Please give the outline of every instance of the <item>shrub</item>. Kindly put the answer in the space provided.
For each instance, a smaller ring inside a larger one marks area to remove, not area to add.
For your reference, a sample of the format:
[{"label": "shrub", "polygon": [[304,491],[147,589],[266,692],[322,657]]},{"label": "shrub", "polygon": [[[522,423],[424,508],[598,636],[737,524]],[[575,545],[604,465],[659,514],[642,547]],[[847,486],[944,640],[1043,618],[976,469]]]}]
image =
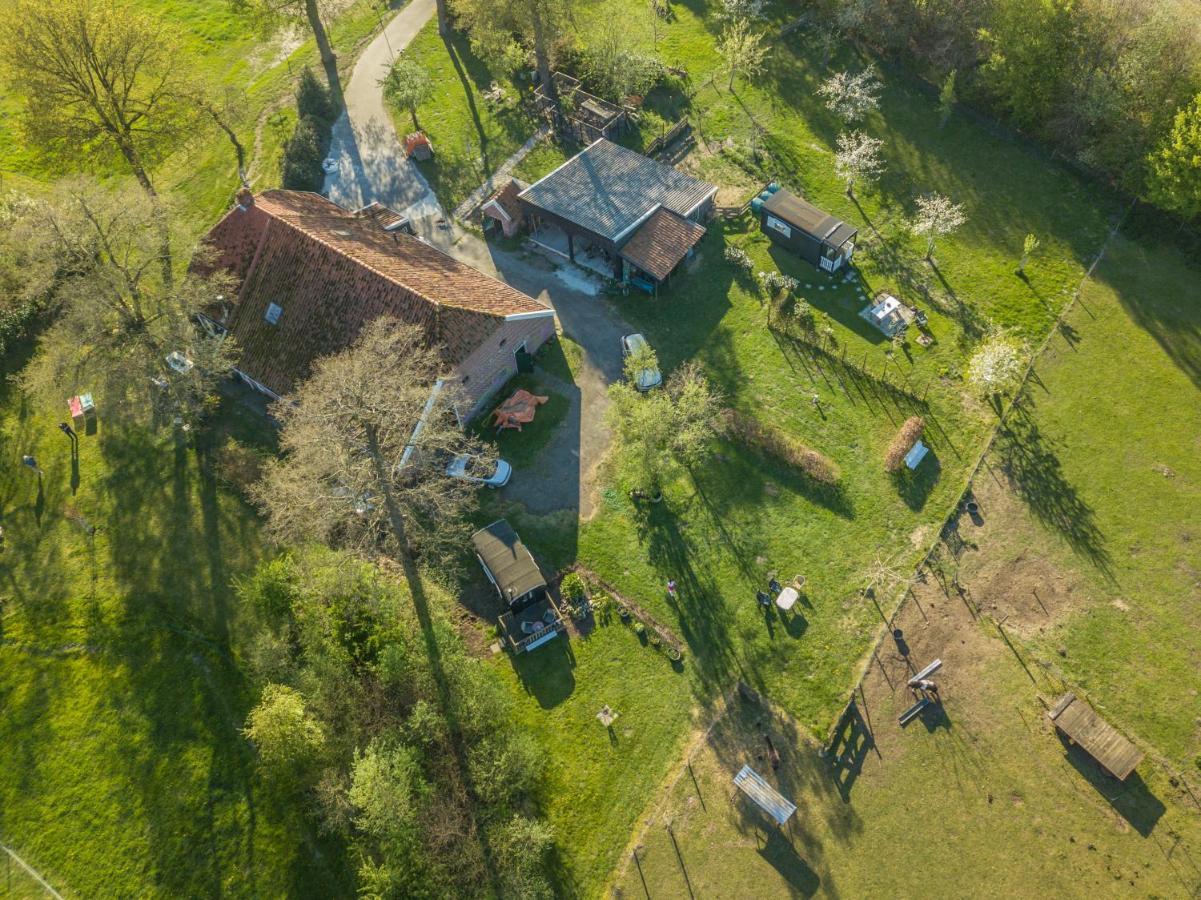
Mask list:
[{"label": "shrub", "polygon": [[820,453],[772,426],[732,409],[727,409],[722,412],[725,435],[750,449],[757,451],[791,467],[799,469],[812,480],[821,484],[832,485],[838,481],[839,472],[835,463]]},{"label": "shrub", "polygon": [[902,426],[890,444],[885,457],[885,470],[891,473],[899,472],[903,465],[905,456],[921,436],[923,432],[925,423],[923,418],[919,416],[911,416]]},{"label": "shrub", "polygon": [[745,272],[749,273],[753,268],[753,262],[748,254],[743,249],[729,244],[725,249],[723,255],[726,262]]},{"label": "shrub", "polygon": [[322,187],[324,177],[321,167],[328,138],[328,129],[312,117],[306,117],[299,120],[296,129],[285,148],[282,169],[283,186],[287,189],[317,191]]},{"label": "shrub", "polygon": [[215,453],[214,468],[218,480],[246,495],[252,485],[260,480],[265,460],[264,454],[231,438]]},{"label": "shrub", "polygon": [[296,93],[296,101],[299,118],[311,117],[321,123],[330,124],[336,116],[337,111],[329,90],[316,78],[311,69],[306,67],[301,74]]},{"label": "shrub", "polygon": [[796,291],[799,286],[797,279],[783,274],[777,271],[759,271],[757,277],[764,290],[773,296],[790,294]]},{"label": "shrub", "polygon": [[284,188],[302,190],[320,190],[324,180],[321,164],[328,149],[332,124],[338,110],[328,89],[317,80],[310,70],[306,69],[302,72],[296,95],[298,118],[296,129],[283,150],[282,179]]},{"label": "shrub", "polygon": [[806,332],[811,332],[815,327],[816,322],[814,310],[810,304],[803,298],[798,298],[795,303],[792,311],[793,317],[799,326]]},{"label": "shrub", "polygon": [[581,577],[575,572],[569,572],[562,579],[560,583],[560,592],[563,597],[572,600],[577,600],[586,596],[586,587]]}]

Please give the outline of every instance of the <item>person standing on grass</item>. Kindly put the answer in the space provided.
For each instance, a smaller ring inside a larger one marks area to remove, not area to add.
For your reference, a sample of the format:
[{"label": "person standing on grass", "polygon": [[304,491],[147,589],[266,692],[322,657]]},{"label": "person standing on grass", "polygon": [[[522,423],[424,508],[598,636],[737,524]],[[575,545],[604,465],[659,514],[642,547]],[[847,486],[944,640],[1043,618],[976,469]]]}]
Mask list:
[{"label": "person standing on grass", "polygon": [[677,597],[677,582],[673,579],[669,579],[666,587],[669,598],[674,599]]},{"label": "person standing on grass", "polygon": [[38,465],[35,459],[32,455],[24,455],[21,463],[37,474],[39,478],[44,474]]},{"label": "person standing on grass", "polygon": [[69,423],[65,422],[60,422],[58,427],[74,444],[78,437],[76,433]]}]

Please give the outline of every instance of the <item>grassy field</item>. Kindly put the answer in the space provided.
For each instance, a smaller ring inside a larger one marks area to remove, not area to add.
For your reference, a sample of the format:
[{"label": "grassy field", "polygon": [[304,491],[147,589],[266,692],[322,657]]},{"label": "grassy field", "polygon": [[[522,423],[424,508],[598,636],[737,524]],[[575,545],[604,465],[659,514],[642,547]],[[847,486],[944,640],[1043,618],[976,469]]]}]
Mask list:
[{"label": "grassy field", "polygon": [[[55,425],[64,416],[28,408],[6,386],[0,409],[0,512],[5,534],[0,569],[0,709],[0,740],[8,750],[0,775],[0,832],[55,884],[79,896],[336,895],[346,886],[348,873],[339,847],[319,837],[296,799],[261,791],[252,752],[238,731],[254,698],[238,661],[248,624],[229,584],[262,556],[258,521],[248,506],[218,483],[206,453],[164,434],[124,432],[100,415],[99,434],[80,436],[78,460],[73,464],[68,441]],[[221,432],[257,441],[262,424],[237,407],[223,414]],[[41,480],[20,462],[24,454],[34,455],[44,472]]]},{"label": "grassy field", "polygon": [[[291,95],[297,77],[305,66],[320,68],[315,46],[307,32],[289,29],[272,36],[263,35],[227,3],[204,0],[131,0],[134,7],[165,18],[178,30],[182,52],[188,55],[186,73],[207,85],[215,95],[228,89],[237,99],[237,112],[233,118],[235,129],[247,153],[248,175],[255,190],[278,186],[281,151],[296,121]],[[171,194],[184,223],[197,234],[207,229],[229,206],[238,183],[236,161],[232,146],[216,126],[204,121],[152,174],[160,192]],[[22,141],[16,117],[21,98],[8,92],[0,100],[0,177],[4,186],[33,190],[62,175]],[[381,20],[378,5],[367,0],[340,3],[327,29],[343,68],[354,60],[355,50],[378,28]]]},{"label": "grassy field", "polygon": [[984,597],[992,597],[1022,618],[1033,655],[1090,695],[1098,705],[1178,767],[1201,778],[1201,696],[1195,684],[1201,641],[1194,626],[1201,611],[1201,459],[1194,425],[1201,401],[1197,348],[1201,325],[1196,266],[1184,253],[1169,246],[1123,238],[1113,244],[1045,358],[1008,437],[1004,433],[991,463],[1013,494],[984,479],[979,491],[999,499],[982,532],[988,551],[964,556],[964,570]]},{"label": "grassy field", "polygon": [[[983,521],[959,521],[959,563],[947,565],[967,590],[964,602],[930,576],[898,618],[914,665],[940,656],[943,709],[901,730],[894,717],[911,701],[902,684],[910,671],[891,640],[882,646],[856,702],[860,717],[840,746],[838,768],[821,758],[789,717],[740,702],[715,730],[650,808],[638,844],[638,863],[623,861],[615,879],[623,897],[701,895],[732,885],[755,884],[757,896],[959,895],[963,884],[988,881],[992,892],[1007,896],[1192,896],[1201,884],[1201,822],[1196,795],[1197,696],[1189,686],[1198,651],[1190,624],[1197,616],[1199,559],[1190,539],[1198,518],[1196,437],[1177,424],[1180,410],[1197,406],[1195,270],[1181,251],[1123,237],[1116,240],[1041,362],[1016,425],[1021,451],[1004,439],[974,487]],[[1067,688],[1086,695],[1096,708],[1149,751],[1146,759],[1124,785],[1104,775],[1086,755],[1056,739],[1043,711]],[[730,776],[744,762],[766,772],[764,723],[784,758],[769,779],[800,806],[793,829],[776,833],[731,789]]]},{"label": "grassy field", "polygon": [[[761,83],[729,93],[704,78],[716,65],[711,21],[682,6],[660,46],[665,59],[683,61],[698,88],[691,107],[704,141],[736,149],[689,157],[695,169],[720,181],[757,127],[772,156],[762,169],[860,227],[859,283],[831,280],[769,244],[749,218],[712,223],[693,268],[656,302],[635,292],[617,304],[628,322],[647,336],[668,369],[689,358],[701,361],[732,405],[780,428],[832,458],[843,472],[838,491],[818,491],[793,472],[770,465],[739,447],[722,445],[719,457],[673,487],[661,509],[637,510],[614,494],[599,517],[572,536],[582,560],[634,596],[642,597],[688,638],[711,689],[740,677],[764,689],[811,731],[823,731],[844,694],[879,615],[857,594],[877,556],[905,571],[923,555],[956,499],[995,419],[971,397],[960,378],[970,349],[987,327],[1006,327],[1034,342],[1045,332],[1105,238],[1109,203],[1066,172],[960,118],[939,130],[935,105],[918,87],[890,74],[880,110],[865,127],[884,138],[890,174],[876,187],[849,201],[834,175],[830,150],[837,128],[813,93],[823,74],[803,33],[777,43]],[[833,329],[836,347],[821,351],[769,322],[761,291],[721,260],[722,244],[740,245],[752,256],[755,269],[778,269],[799,278],[803,295]],[[894,349],[857,314],[878,290],[888,290],[929,310],[934,346]],[[966,205],[968,225],[936,248],[937,267],[923,262],[921,244],[904,227],[915,196],[936,188]],[[881,469],[884,450],[905,417],[924,415],[933,456],[914,479],[896,482]],[[807,603],[800,619],[785,623],[761,614],[753,599],[769,572],[807,575]],[[1038,232],[1045,246],[1027,284],[1012,274],[1023,234]],[[659,587],[671,576],[685,586],[677,608],[670,608]],[[843,56],[837,66],[864,64]]]},{"label": "grassy field", "polygon": [[[684,673],[675,669],[664,656],[639,640],[629,626],[622,625],[615,615],[584,638],[553,642],[536,652],[513,659],[499,658],[494,665],[515,695],[520,720],[543,746],[548,764],[539,796],[542,811],[555,831],[563,865],[558,876],[560,896],[591,895],[607,875],[633,821],[680,752],[680,743],[691,722],[692,690]],[[609,733],[595,717],[603,705],[609,705],[619,716]]]},{"label": "grassy field", "polygon": [[[437,152],[434,159],[419,165],[444,208],[453,209],[524,142],[536,129],[536,121],[521,104],[519,89],[510,79],[496,76],[472,53],[467,37],[456,31],[446,42],[439,36],[436,21],[431,20],[411,44],[407,52],[427,70],[434,84],[433,96],[417,110],[418,123],[429,136]],[[412,120],[407,111],[393,113],[398,133],[404,134],[413,130]],[[494,81],[505,90],[505,99],[496,104],[484,97]]]}]

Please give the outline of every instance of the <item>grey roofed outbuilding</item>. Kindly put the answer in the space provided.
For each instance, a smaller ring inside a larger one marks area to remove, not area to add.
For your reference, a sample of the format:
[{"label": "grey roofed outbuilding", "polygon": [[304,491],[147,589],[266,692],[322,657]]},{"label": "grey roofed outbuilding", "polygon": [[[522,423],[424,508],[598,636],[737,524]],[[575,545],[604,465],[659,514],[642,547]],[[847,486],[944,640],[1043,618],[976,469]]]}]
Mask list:
[{"label": "grey roofed outbuilding", "polygon": [[672,167],[601,138],[518,195],[530,205],[559,217],[616,244],[631,236],[635,227],[660,206],[686,218],[716,193],[716,186],[681,173]]},{"label": "grey roofed outbuilding", "polygon": [[490,574],[503,598],[509,604],[540,588],[546,588],[546,581],[533,558],[511,525],[502,518],[472,535],[472,543],[481,562]]},{"label": "grey roofed outbuilding", "polygon": [[764,203],[763,209],[772,215],[800,229],[831,246],[839,247],[856,233],[856,229],[836,217],[821,210],[797,196],[787,191],[779,190]]}]

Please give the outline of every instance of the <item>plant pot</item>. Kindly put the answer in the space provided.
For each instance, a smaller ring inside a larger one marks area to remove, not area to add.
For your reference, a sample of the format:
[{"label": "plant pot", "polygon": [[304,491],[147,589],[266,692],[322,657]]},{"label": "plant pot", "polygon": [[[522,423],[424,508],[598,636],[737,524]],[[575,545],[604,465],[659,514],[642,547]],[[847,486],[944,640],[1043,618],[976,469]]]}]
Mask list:
[{"label": "plant pot", "polygon": [[631,610],[625,606],[621,606],[618,610],[619,616],[623,622],[627,623],[631,620],[632,616]]},{"label": "plant pot", "polygon": [[672,647],[667,650],[667,657],[673,662],[680,662],[682,659],[682,654],[679,649]]},{"label": "plant pot", "polygon": [[661,503],[664,498],[662,493],[658,492],[653,496],[649,498],[651,503],[655,503],[656,504]]}]

